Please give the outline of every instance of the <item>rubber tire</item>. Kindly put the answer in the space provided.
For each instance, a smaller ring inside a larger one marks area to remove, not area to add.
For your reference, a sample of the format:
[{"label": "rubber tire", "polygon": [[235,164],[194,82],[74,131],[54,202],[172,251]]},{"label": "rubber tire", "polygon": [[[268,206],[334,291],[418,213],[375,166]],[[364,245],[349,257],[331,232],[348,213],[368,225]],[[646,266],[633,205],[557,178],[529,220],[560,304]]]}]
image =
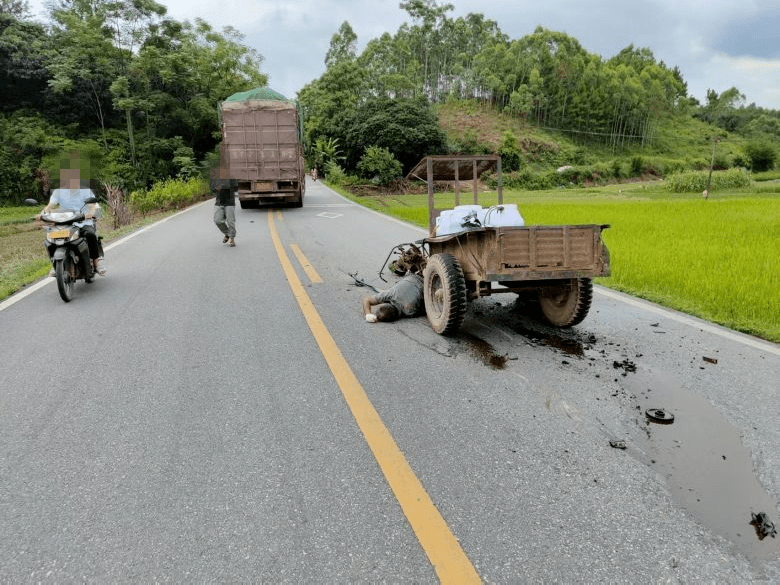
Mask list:
[{"label": "rubber tire", "polygon": [[442,335],[448,335],[458,331],[463,321],[467,306],[467,292],[465,279],[459,261],[453,256],[449,254],[436,254],[428,258],[423,274],[424,282],[424,300],[427,317],[434,331]]},{"label": "rubber tire", "polygon": [[240,205],[242,209],[255,209],[259,208],[259,201],[257,200],[239,200]]},{"label": "rubber tire", "polygon": [[70,267],[72,263],[72,259],[68,254],[62,259],[55,261],[55,275],[60,296],[64,302],[71,302],[73,295],[74,280],[71,277]]},{"label": "rubber tire", "polygon": [[552,294],[548,291],[540,290],[538,298],[541,311],[546,320],[552,325],[558,327],[568,327],[581,323],[587,315],[591,305],[593,285],[589,278],[570,279],[568,291],[562,291],[557,294]]}]

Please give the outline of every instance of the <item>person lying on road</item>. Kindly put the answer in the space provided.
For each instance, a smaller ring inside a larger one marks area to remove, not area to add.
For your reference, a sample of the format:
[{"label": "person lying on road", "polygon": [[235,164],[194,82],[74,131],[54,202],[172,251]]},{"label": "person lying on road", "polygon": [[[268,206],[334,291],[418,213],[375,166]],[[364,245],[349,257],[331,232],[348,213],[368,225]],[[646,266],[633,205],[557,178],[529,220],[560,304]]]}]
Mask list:
[{"label": "person lying on road", "polygon": [[[388,289],[371,296],[367,296],[362,299],[362,307],[366,321],[373,323],[379,321],[388,322],[393,321],[401,317],[414,317],[423,311],[423,277],[418,274],[407,274]],[[374,306],[378,306],[376,312],[372,311]]]}]

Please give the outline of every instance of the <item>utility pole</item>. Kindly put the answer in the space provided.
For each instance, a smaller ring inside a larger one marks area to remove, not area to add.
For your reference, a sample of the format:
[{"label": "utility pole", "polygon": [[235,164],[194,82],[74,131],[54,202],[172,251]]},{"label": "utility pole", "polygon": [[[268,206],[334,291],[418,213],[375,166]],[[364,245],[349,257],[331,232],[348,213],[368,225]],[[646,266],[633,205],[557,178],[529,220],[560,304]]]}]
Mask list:
[{"label": "utility pole", "polygon": [[712,137],[712,153],[707,184],[704,193],[705,200],[708,196],[709,191],[711,184],[711,179],[714,165],[715,151],[717,143],[718,142],[716,137]]}]

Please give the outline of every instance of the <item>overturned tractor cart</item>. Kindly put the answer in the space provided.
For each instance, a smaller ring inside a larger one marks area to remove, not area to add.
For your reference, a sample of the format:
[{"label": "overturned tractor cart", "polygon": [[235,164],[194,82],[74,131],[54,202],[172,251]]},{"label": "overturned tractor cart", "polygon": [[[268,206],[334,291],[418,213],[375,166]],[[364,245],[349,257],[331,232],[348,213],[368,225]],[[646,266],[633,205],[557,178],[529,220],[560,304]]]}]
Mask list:
[{"label": "overturned tractor cart", "polygon": [[[525,226],[512,205],[503,205],[500,156],[427,156],[407,176],[428,181],[429,237],[409,245],[400,246],[400,271],[413,270],[423,273],[425,310],[433,329],[440,334],[452,333],[461,326],[469,300],[498,293],[524,293],[531,291],[537,295],[542,313],[551,324],[560,327],[573,326],[586,318],[592,299],[592,278],[610,275],[609,253],[600,236],[607,225]],[[482,173],[495,169],[498,175],[497,205],[483,210],[479,204],[477,182]],[[455,181],[455,210],[464,210],[459,216],[448,210],[436,209],[434,203],[434,178],[438,181]],[[462,206],[460,200],[460,180],[471,180],[473,185],[473,205]],[[416,258],[416,267],[403,265],[411,257]],[[409,254],[409,250],[419,250],[419,254]]]}]

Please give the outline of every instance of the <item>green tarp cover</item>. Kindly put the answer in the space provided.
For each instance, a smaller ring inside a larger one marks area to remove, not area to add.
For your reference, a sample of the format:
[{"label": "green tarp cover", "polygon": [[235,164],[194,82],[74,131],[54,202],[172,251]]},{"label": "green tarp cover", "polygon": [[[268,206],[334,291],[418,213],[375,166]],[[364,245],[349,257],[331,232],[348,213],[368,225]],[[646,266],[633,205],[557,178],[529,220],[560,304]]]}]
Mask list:
[{"label": "green tarp cover", "polygon": [[260,87],[250,90],[236,93],[225,99],[226,102],[247,101],[253,100],[274,101],[278,101],[291,102],[281,94],[267,87]]}]

